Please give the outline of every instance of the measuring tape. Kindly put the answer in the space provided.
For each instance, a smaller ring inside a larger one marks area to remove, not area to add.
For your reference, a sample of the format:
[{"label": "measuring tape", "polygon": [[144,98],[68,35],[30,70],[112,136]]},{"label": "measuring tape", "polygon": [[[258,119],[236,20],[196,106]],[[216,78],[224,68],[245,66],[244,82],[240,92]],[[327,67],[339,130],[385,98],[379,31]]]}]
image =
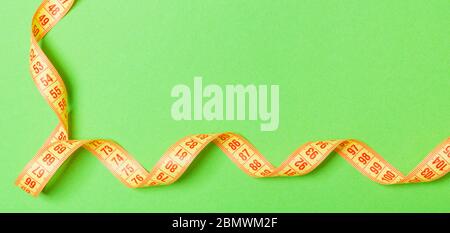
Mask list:
[{"label": "measuring tape", "polygon": [[72,6],[75,0],[43,0],[33,17],[30,54],[30,70],[32,78],[40,92],[59,119],[59,123],[35,156],[25,167],[16,180],[16,185],[29,194],[37,197],[61,165],[77,150],[82,147],[88,150],[102,162],[121,182],[131,188],[136,188],[170,184],[179,179],[199,153],[211,142],[218,146],[239,168],[251,177],[298,176],[305,175],[313,170],[333,152],[337,152],[341,156],[360,172],[374,181],[383,185],[432,181],[443,177],[450,169],[450,137],[436,147],[418,166],[405,176],[364,143],[355,139],[332,140],[309,142],[301,146],[295,151],[278,167],[274,166],[262,156],[254,146],[243,137],[235,133],[230,132],[215,134],[199,134],[186,136],[171,146],[164,154],[151,171],[147,171],[124,149],[117,143],[111,140],[100,139],[90,140],[69,140],[68,109],[68,101],[66,87],[60,75],[37,43],[63,18]]}]

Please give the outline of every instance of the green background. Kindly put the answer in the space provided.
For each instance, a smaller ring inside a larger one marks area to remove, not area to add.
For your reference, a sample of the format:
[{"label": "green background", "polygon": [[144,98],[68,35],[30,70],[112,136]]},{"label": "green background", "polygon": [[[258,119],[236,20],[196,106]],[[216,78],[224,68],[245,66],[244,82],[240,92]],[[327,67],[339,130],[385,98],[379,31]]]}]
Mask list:
[{"label": "green background", "polygon": [[[118,141],[146,167],[151,168],[169,146],[183,136],[195,133],[234,131],[245,135],[273,164],[278,165],[300,144],[313,140],[344,138],[357,138],[367,143],[403,172],[407,173],[420,162],[429,151],[450,135],[450,87],[449,68],[450,4],[448,0],[436,1],[347,0],[343,1],[196,0],[184,1],[143,0],[123,1],[79,0],[73,9],[42,42],[42,46],[66,81],[70,97],[73,139],[110,138]],[[378,212],[391,211],[450,212],[450,177],[426,184],[383,186],[375,183],[358,172],[335,153],[315,171],[305,177],[255,179],[247,176],[214,146],[208,147],[179,181],[170,186],[134,190],[126,188],[98,161],[85,150],[79,151],[58,178],[36,199],[28,196],[12,184],[24,166],[32,157],[58,121],[36,89],[28,72],[28,54],[31,17],[40,0],[4,1],[0,10],[3,27],[0,39],[2,76],[0,83],[2,90],[0,101],[1,115],[0,211],[63,212],[120,212],[270,212]],[[172,86],[183,83],[192,86],[193,76],[203,76],[205,84],[280,84],[280,128],[273,132],[261,132],[256,121],[173,121],[170,114]]]}]

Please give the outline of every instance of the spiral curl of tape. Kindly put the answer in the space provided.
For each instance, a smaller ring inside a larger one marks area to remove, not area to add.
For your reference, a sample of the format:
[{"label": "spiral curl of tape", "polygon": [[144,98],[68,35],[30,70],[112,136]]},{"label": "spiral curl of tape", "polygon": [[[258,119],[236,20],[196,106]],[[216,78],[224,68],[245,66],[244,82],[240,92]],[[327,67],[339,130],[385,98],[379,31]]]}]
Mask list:
[{"label": "spiral curl of tape", "polygon": [[100,139],[88,140],[79,140],[69,139],[68,108],[67,90],[63,80],[38,44],[45,36],[67,13],[73,5],[75,0],[43,0],[32,19],[30,58],[30,70],[32,78],[41,94],[58,117],[59,121],[56,127],[34,157],[25,167],[16,180],[16,185],[29,194],[36,196],[40,193],[61,165],[77,150],[82,147],[89,151],[95,156],[123,183],[131,188],[136,188],[171,184],[181,177],[185,171],[202,150],[211,142],[218,146],[239,168],[251,177],[298,176],[305,175],[313,170],[333,152],[336,152],[364,175],[376,182],[384,185],[433,181],[446,175],[450,169],[450,137],[433,149],[418,166],[405,176],[364,143],[354,139],[328,140],[309,142],[301,146],[290,155],[278,168],[274,166],[262,156],[254,146],[243,137],[235,133],[230,132],[214,134],[197,134],[184,137],[170,147],[152,169],[148,171],[117,143],[111,140]]}]

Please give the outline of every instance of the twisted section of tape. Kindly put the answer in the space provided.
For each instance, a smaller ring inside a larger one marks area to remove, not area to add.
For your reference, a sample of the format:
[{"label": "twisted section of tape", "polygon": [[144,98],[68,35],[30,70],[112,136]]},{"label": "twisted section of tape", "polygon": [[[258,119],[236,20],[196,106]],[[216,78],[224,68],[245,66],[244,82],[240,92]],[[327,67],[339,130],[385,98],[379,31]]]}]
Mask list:
[{"label": "twisted section of tape", "polygon": [[278,167],[274,166],[262,156],[254,146],[243,137],[231,132],[216,134],[198,134],[184,137],[170,147],[152,169],[148,171],[143,167],[126,151],[118,144],[111,140],[100,139],[90,140],[70,140],[69,135],[67,90],[62,79],[55,68],[40,47],[38,43],[72,7],[74,0],[43,0],[32,19],[32,29],[30,55],[30,70],[32,78],[42,95],[58,117],[59,123],[35,156],[25,167],[16,180],[16,185],[33,196],[37,196],[62,164],[80,147],[84,147],[100,160],[119,180],[129,187],[134,188],[170,184],[176,181],[185,171],[200,152],[211,142],[218,146],[240,169],[250,176],[255,177],[298,176],[307,174],[313,170],[333,152],[336,152],[346,160],[360,172],[374,181],[381,184],[394,184],[418,182],[429,182],[443,177],[450,169],[450,137],[440,144],[414,169],[406,176],[387,162],[378,154],[362,142],[354,139],[317,141],[304,144],[296,150]]}]

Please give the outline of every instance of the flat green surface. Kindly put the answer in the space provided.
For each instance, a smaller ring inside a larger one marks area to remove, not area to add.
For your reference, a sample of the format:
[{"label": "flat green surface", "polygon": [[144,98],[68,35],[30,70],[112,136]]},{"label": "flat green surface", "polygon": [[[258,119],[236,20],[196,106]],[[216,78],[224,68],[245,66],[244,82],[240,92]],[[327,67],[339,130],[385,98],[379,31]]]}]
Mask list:
[{"label": "flat green surface", "polygon": [[[145,167],[150,168],[170,145],[183,136],[194,133],[233,131],[243,134],[272,162],[278,165],[300,144],[313,140],[344,138],[357,138],[367,143],[403,172],[407,173],[420,162],[430,150],[450,135],[450,88],[449,65],[450,1],[395,1],[387,0],[307,1],[231,0],[151,1],[145,0],[123,1],[79,0],[73,9],[44,40],[42,45],[66,81],[70,96],[73,138],[82,139],[101,137],[114,139],[130,151]],[[58,121],[36,89],[28,72],[29,24],[39,0],[3,1],[0,16],[3,27],[0,38],[0,62],[3,74],[0,83],[2,90],[0,101],[1,116],[0,210],[18,212],[92,212],[156,212],[235,212],[378,212],[391,211],[450,212],[450,176],[432,183],[394,186],[382,186],[363,176],[335,153],[314,172],[304,177],[255,179],[247,176],[214,146],[208,147],[180,180],[171,186],[134,190],[126,188],[93,156],[82,149],[70,162],[59,178],[37,199],[30,197],[13,185],[15,178],[41,145]],[[205,84],[280,84],[280,128],[273,132],[261,132],[256,121],[173,121],[169,113],[174,99],[169,96],[173,86],[184,83],[192,86],[193,76],[203,76]]]}]

